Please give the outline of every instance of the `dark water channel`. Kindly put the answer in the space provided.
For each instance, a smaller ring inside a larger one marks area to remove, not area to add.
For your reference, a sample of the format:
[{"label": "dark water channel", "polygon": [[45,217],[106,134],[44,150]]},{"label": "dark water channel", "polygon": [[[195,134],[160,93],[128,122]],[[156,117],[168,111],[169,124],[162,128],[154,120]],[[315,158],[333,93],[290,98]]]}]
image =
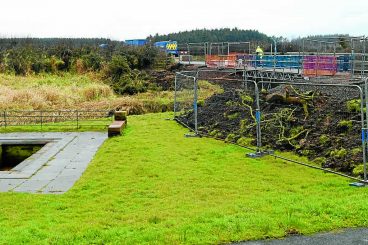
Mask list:
[{"label": "dark water channel", "polygon": [[34,154],[41,149],[44,145],[45,144],[34,144],[10,145],[2,144],[4,145],[0,145],[0,171],[8,171],[10,170],[29,157]]}]

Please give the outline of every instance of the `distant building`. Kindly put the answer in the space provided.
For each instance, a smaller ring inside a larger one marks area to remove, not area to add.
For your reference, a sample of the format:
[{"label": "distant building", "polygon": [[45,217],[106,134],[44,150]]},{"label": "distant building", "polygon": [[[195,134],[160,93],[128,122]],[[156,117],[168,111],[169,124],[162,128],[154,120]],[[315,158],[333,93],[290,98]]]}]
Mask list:
[{"label": "distant building", "polygon": [[171,54],[177,56],[179,55],[178,48],[178,46],[177,41],[162,41],[154,43],[154,46],[159,48],[164,51],[168,54]]},{"label": "distant building", "polygon": [[131,40],[125,40],[125,44],[131,46],[143,46],[147,44],[148,42],[148,40],[144,39],[133,39]]}]

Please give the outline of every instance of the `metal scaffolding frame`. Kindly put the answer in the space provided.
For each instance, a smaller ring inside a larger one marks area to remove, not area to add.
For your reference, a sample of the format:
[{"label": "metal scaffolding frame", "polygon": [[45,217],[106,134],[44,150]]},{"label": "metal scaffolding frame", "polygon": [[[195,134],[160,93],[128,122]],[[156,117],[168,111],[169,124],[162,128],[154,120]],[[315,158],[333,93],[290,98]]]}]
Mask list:
[{"label": "metal scaffolding frame", "polygon": [[[367,48],[368,42],[368,38],[364,36],[351,37],[331,36],[333,37],[309,38],[301,39],[299,45],[299,51],[281,55],[277,53],[277,43],[274,39],[271,48],[271,53],[261,56],[257,56],[252,48],[256,43],[246,42],[219,42],[189,43],[179,45],[184,53],[189,56],[189,64],[193,61],[199,61],[208,67],[213,68],[248,69],[251,77],[266,78],[276,80],[295,77],[296,75],[308,77],[334,76],[337,75],[343,76],[350,74],[350,79],[367,77],[368,71]],[[341,42],[346,43],[349,52],[342,52]],[[195,56],[202,56],[196,59]],[[257,77],[256,74],[262,74]],[[272,52],[273,47],[275,52]]]}]

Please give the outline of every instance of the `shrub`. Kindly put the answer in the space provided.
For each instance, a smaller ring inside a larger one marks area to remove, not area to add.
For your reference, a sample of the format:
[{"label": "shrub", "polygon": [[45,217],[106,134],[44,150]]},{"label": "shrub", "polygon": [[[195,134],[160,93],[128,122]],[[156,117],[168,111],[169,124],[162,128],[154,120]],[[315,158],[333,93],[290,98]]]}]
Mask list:
[{"label": "shrub", "polygon": [[133,80],[133,79],[127,76],[123,77],[121,77],[119,81],[112,84],[114,85],[112,86],[115,92],[122,95],[125,94],[133,95],[133,94],[145,92],[147,91],[148,84],[146,81],[138,79]]},{"label": "shrub", "polygon": [[101,69],[102,65],[102,60],[101,56],[100,56],[95,53],[90,53],[90,54],[82,56],[81,58],[84,62],[86,69],[92,71],[98,71]]},{"label": "shrub", "polygon": [[362,147],[355,147],[357,148],[353,148],[351,151],[352,156],[353,155],[357,155],[362,154],[363,150],[362,151]]},{"label": "shrub", "polygon": [[235,139],[238,137],[234,134],[228,134],[228,135],[225,140],[225,142],[235,142]]},{"label": "shrub", "polygon": [[235,113],[228,114],[226,117],[230,120],[234,120],[240,117],[240,113],[239,112],[235,112]]},{"label": "shrub", "polygon": [[351,130],[353,126],[352,121],[348,120],[343,120],[338,123],[338,128],[343,131],[349,131]]},{"label": "shrub", "polygon": [[361,164],[357,166],[353,169],[353,175],[358,177],[359,176],[363,177],[364,173],[364,166],[365,165]]},{"label": "shrub", "polygon": [[214,129],[216,130],[214,130],[209,133],[209,137],[210,136],[217,138],[221,138],[222,137],[222,133],[218,130]]},{"label": "shrub", "polygon": [[113,56],[111,62],[109,63],[105,72],[107,74],[104,74],[114,82],[117,82],[121,80],[121,77],[125,76],[125,77],[130,75],[131,73],[131,69],[129,66],[129,64],[126,57],[118,55],[117,56]]},{"label": "shrub", "polygon": [[360,112],[361,110],[361,100],[359,99],[355,99],[353,100],[347,101],[347,110],[350,112]]},{"label": "shrub", "polygon": [[319,137],[319,142],[321,146],[325,146],[329,144],[330,142],[330,138],[327,136],[329,135],[323,134]]},{"label": "shrub", "polygon": [[236,143],[242,146],[251,146],[254,141],[254,139],[250,138],[242,137],[238,139]]},{"label": "shrub", "polygon": [[326,163],[327,159],[324,157],[317,157],[319,158],[315,158],[313,161],[313,163],[317,164],[318,165],[323,167]]},{"label": "shrub", "polygon": [[330,157],[332,157],[334,159],[340,159],[344,158],[347,154],[347,150],[343,148],[339,149],[336,149],[330,152]]}]

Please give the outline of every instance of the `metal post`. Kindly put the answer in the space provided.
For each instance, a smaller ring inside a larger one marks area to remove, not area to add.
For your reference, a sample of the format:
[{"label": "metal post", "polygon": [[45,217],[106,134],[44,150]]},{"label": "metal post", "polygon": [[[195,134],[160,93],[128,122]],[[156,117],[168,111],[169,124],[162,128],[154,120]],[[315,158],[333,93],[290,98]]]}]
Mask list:
[{"label": "metal post", "polygon": [[[251,154],[249,155],[253,157],[262,155],[261,154],[261,149],[262,145],[261,138],[261,129],[260,124],[261,114],[259,100],[259,91],[257,83],[253,80],[252,81],[255,87],[255,91],[256,109],[256,135],[257,143],[256,154]],[[247,73],[245,67],[243,73],[243,78],[245,79],[245,83],[247,83]]]},{"label": "metal post", "polygon": [[366,43],[367,37],[364,37],[363,55],[364,55],[363,58],[364,67],[363,72],[363,77],[365,76],[366,62]]},{"label": "metal post", "polygon": [[40,117],[41,129],[42,131],[43,123],[43,112],[41,109],[40,113]]},{"label": "metal post", "polygon": [[245,83],[244,86],[245,90],[248,90],[247,81],[248,83],[248,74],[246,70],[246,68],[244,65],[244,70],[243,74],[244,82]]},{"label": "metal post", "polygon": [[260,153],[261,151],[262,144],[261,139],[261,129],[260,125],[261,119],[261,114],[259,102],[259,92],[257,83],[255,83],[255,87],[256,105],[256,121],[257,129],[256,127],[257,135],[257,152]]},{"label": "metal post", "polygon": [[189,66],[191,63],[191,58],[190,58],[191,56],[190,52],[189,43],[187,43],[187,47],[189,58]]},{"label": "metal post", "polygon": [[174,119],[176,118],[177,106],[177,74],[175,74],[174,87],[175,88],[174,93]]},{"label": "metal post", "polygon": [[367,167],[366,156],[367,148],[367,144],[368,120],[368,109],[367,111],[368,105],[368,78],[366,78],[364,82],[365,91],[364,92],[364,96],[366,108],[366,127],[364,130],[364,105],[363,98],[361,98],[362,102],[361,103],[361,111],[362,117],[361,115],[362,121],[362,136],[363,156],[363,161],[364,177],[364,181],[367,181]]},{"label": "metal post", "polygon": [[316,60],[315,69],[316,77],[318,77],[319,60],[320,45],[321,43],[319,42],[317,46],[317,51]]},{"label": "metal post", "polygon": [[335,62],[336,60],[336,64],[337,68],[336,66],[336,72],[340,71],[339,70],[338,68],[339,66],[339,62],[337,61],[336,54],[336,42],[334,42],[333,50],[334,58]]},{"label": "metal post", "polygon": [[198,119],[197,121],[198,117],[197,105],[198,93],[198,87],[197,80],[198,82],[197,78],[194,78],[194,99],[193,103],[194,111],[194,121],[195,131],[195,135],[198,135]]},{"label": "metal post", "polygon": [[354,59],[355,61],[354,52],[354,39],[351,39],[351,79],[355,78],[354,77]]},{"label": "metal post", "polygon": [[272,39],[274,43],[274,60],[273,73],[274,73],[273,75],[275,78],[276,74],[275,76],[276,70],[276,62],[277,48],[277,43],[275,39],[273,37]]},{"label": "metal post", "polygon": [[305,41],[303,38],[302,43],[302,56],[300,66],[301,64],[301,73],[304,74],[305,74],[304,71],[305,55]]},{"label": "metal post", "polygon": [[3,114],[4,116],[4,123],[6,129],[7,126],[7,114],[5,110]]},{"label": "metal post", "polygon": [[79,112],[80,111],[76,110],[76,117],[77,129],[79,129]]},{"label": "metal post", "polygon": [[365,48],[365,37],[364,36],[362,40],[361,41],[361,42],[363,45],[361,59],[361,77],[363,78],[365,74],[365,51],[366,53]]}]

